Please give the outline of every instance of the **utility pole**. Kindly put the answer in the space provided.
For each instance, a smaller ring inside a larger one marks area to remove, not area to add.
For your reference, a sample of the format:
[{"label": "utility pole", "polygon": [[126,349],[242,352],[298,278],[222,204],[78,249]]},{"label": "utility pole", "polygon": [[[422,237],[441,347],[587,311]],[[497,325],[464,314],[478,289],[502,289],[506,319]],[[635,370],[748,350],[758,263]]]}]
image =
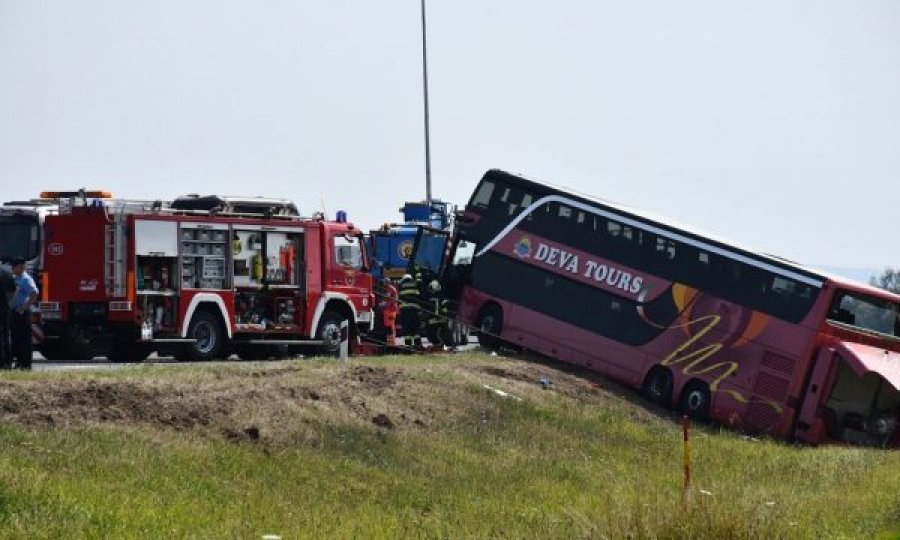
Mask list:
[{"label": "utility pole", "polygon": [[426,20],[425,0],[421,0],[422,38],[423,83],[424,103],[424,123],[425,145],[425,165],[426,187],[426,202],[430,208],[432,200],[431,179],[430,144],[429,102],[428,78],[427,65],[427,43]]}]

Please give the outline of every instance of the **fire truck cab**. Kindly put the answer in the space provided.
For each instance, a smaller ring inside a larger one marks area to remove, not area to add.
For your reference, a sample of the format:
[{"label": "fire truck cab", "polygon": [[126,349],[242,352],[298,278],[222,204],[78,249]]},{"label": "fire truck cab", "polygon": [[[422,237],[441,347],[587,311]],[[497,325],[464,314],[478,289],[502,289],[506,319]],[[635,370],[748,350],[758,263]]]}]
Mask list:
[{"label": "fire truck cab", "polygon": [[[109,192],[97,190],[87,191],[82,189],[74,191],[42,191],[37,198],[4,202],[0,208],[0,263],[6,264],[17,258],[23,258],[26,262],[26,268],[35,280],[39,290],[43,288],[42,280],[43,266],[43,228],[46,217],[57,213],[61,201],[67,201],[71,204],[78,204],[88,197],[106,199],[113,197]],[[55,352],[54,345],[44,341],[40,325],[40,309],[34,309],[32,315],[32,335],[35,346],[47,357],[53,357]]]},{"label": "fire truck cab", "polygon": [[47,338],[72,343],[72,335],[89,344],[96,355],[104,354],[112,361],[138,361],[154,351],[190,360],[209,360],[235,353],[248,360],[282,355],[292,349],[315,349],[321,354],[336,355],[340,347],[342,322],[347,321],[351,343],[360,341],[375,327],[377,301],[361,231],[348,222],[342,212],[335,221],[300,217],[290,200],[188,196],[177,199],[169,205],[102,201],[83,207],[61,207],[59,215],[47,217],[45,228],[45,283],[41,305]]}]

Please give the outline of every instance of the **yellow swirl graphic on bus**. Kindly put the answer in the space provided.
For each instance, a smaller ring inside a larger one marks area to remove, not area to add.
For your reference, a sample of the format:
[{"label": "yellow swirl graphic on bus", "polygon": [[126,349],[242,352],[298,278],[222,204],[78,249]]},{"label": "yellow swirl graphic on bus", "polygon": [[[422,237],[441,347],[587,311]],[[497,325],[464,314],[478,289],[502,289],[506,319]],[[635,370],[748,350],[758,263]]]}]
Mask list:
[{"label": "yellow swirl graphic on bus", "polygon": [[[680,366],[682,375],[718,374],[709,384],[710,392],[722,392],[732,396],[735,400],[745,404],[752,401],[736,390],[718,388],[721,382],[739,370],[738,362],[726,360],[704,365],[704,362],[724,348],[723,342],[716,342],[697,348],[692,348],[722,322],[722,317],[718,315],[705,315],[690,320],[691,312],[699,291],[677,283],[672,286],[672,292],[675,303],[681,314],[676,324],[671,325],[669,329],[683,329],[689,337],[659,363],[665,367]],[[730,348],[736,348],[744,345],[759,335],[768,323],[768,317],[754,312],[742,334]],[[769,399],[760,400],[780,414],[784,410],[783,406]],[[691,327],[700,326],[699,330],[692,335]]]},{"label": "yellow swirl graphic on bus", "polygon": [[727,361],[701,367],[700,366],[704,361],[722,349],[723,345],[719,343],[713,343],[692,351],[687,350],[720,323],[721,317],[717,315],[708,315],[690,321],[683,326],[706,323],[705,326],[662,360],[661,365],[670,366],[686,363],[682,369],[682,373],[686,375],[698,375],[713,372],[722,368],[721,374],[710,383],[709,387],[711,391],[717,391],[720,382],[738,370],[738,362]]}]

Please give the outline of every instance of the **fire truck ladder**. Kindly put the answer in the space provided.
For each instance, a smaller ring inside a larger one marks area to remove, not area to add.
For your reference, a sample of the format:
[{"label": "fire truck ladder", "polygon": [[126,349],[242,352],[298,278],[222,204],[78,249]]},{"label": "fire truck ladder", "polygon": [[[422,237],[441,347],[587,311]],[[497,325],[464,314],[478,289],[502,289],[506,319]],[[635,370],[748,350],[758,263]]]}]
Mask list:
[{"label": "fire truck ladder", "polygon": [[125,217],[123,213],[115,213],[112,222],[106,225],[105,246],[105,283],[107,294],[113,297],[125,297],[125,281],[126,281]]}]

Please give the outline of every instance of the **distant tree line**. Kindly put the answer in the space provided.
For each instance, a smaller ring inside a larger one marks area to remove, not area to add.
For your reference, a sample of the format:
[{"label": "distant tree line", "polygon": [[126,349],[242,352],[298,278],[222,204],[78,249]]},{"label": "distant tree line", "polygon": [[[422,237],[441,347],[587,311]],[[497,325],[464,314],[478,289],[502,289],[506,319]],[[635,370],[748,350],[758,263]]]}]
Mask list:
[{"label": "distant tree line", "polygon": [[870,278],[870,284],[877,287],[900,294],[900,267],[897,268],[887,267],[880,275]]}]

